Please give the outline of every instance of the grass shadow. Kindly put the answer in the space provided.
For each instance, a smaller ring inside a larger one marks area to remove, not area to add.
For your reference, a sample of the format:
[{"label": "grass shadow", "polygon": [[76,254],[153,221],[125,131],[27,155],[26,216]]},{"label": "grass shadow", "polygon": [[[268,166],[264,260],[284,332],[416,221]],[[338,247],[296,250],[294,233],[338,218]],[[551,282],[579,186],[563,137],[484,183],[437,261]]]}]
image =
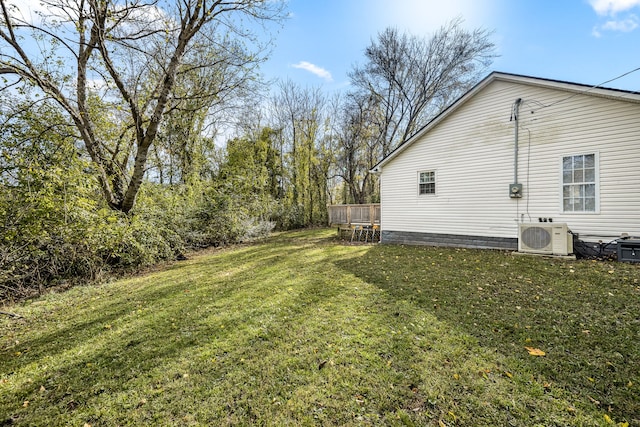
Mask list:
[{"label": "grass shadow", "polygon": [[[587,261],[569,261],[532,257],[518,257],[506,252],[424,247],[411,247],[379,245],[364,253],[357,261],[337,262],[340,267],[365,281],[382,289],[392,298],[433,314],[435,318],[476,339],[480,346],[497,351],[505,357],[503,371],[527,381],[532,379],[541,384],[545,394],[571,396],[575,406],[590,410],[602,411],[614,419],[640,424],[640,366],[634,362],[640,355],[640,324],[637,313],[640,306],[639,268],[635,265],[598,263]],[[544,349],[545,357],[532,357],[525,347]]]},{"label": "grass shadow", "polygon": [[[637,422],[637,366],[613,361],[615,339],[630,343],[620,354],[625,362],[638,355],[637,343],[629,342],[638,331],[633,309],[637,306],[637,268],[515,258],[500,252],[371,245],[343,245],[336,242],[333,230],[306,230],[281,234],[266,242],[193,257],[164,271],[96,287],[80,288],[12,308],[26,318],[0,324],[0,421],[14,425],[252,425],[533,425],[606,425],[605,415],[616,421]],[[533,358],[523,346],[544,348],[548,356]],[[619,384],[626,376],[633,386]],[[589,310],[597,302],[603,309]]]}]

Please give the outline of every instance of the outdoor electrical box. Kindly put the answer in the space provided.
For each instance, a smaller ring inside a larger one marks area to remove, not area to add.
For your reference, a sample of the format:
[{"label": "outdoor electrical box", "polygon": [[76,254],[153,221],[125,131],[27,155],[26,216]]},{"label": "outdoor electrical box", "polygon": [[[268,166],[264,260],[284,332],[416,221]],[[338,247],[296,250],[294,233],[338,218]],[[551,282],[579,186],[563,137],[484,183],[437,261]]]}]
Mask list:
[{"label": "outdoor electrical box", "polygon": [[620,240],[617,245],[617,253],[618,261],[625,262],[640,262],[640,240]]},{"label": "outdoor electrical box", "polygon": [[509,197],[512,198],[521,198],[522,196],[522,191],[523,189],[522,184],[516,183],[512,184],[510,184],[509,189]]}]

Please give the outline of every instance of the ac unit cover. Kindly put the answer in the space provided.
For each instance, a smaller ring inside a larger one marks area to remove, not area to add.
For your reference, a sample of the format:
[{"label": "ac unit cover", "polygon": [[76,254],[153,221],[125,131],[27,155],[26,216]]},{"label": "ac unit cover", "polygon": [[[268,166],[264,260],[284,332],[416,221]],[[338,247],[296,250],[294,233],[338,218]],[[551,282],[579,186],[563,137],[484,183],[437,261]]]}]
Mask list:
[{"label": "ac unit cover", "polygon": [[535,226],[531,226],[533,227],[528,227],[522,230],[521,235],[522,243],[531,249],[536,250],[542,250],[546,248],[551,244],[552,238],[551,230],[547,227],[547,228]]}]

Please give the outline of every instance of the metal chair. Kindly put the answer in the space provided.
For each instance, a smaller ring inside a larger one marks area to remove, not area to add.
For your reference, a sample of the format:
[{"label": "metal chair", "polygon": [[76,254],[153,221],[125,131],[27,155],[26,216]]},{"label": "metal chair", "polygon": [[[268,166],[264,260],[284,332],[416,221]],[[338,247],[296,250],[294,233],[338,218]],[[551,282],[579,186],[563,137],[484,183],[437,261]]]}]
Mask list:
[{"label": "metal chair", "polygon": [[377,242],[379,242],[381,238],[380,230],[380,226],[379,224],[375,224],[372,226],[371,233],[372,233],[371,237],[371,241],[374,242],[376,235],[376,233],[378,237]]},{"label": "metal chair", "polygon": [[357,232],[358,234],[358,241],[360,240],[362,233],[362,226],[360,225],[352,225],[352,231],[351,242],[353,242],[356,235]]}]

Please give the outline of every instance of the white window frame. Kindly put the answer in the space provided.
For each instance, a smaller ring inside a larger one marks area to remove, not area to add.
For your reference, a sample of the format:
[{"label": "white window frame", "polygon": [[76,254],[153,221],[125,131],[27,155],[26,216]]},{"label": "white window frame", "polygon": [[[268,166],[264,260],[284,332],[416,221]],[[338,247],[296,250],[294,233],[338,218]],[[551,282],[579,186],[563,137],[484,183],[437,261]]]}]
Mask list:
[{"label": "white window frame", "polygon": [[[417,178],[417,193],[419,197],[428,196],[435,196],[437,191],[437,175],[435,170],[424,170],[418,171]],[[421,191],[421,184],[433,184],[433,192],[429,192],[423,193]],[[422,174],[426,174],[428,173],[432,174],[434,180],[430,182],[421,182]]]},{"label": "white window frame", "polygon": [[[560,189],[559,193],[560,197],[560,212],[564,214],[589,215],[598,214],[600,213],[600,190],[599,192],[600,183],[599,152],[595,151],[564,155],[562,155],[560,159],[560,180],[559,178]],[[564,162],[565,158],[575,158],[579,156],[588,156],[593,154],[594,158],[594,182],[584,180],[576,182],[565,183],[564,168]],[[576,211],[570,210],[565,210],[565,188],[568,187],[580,185],[587,185],[590,184],[594,184],[594,195],[595,203],[594,210],[580,210]]]}]

